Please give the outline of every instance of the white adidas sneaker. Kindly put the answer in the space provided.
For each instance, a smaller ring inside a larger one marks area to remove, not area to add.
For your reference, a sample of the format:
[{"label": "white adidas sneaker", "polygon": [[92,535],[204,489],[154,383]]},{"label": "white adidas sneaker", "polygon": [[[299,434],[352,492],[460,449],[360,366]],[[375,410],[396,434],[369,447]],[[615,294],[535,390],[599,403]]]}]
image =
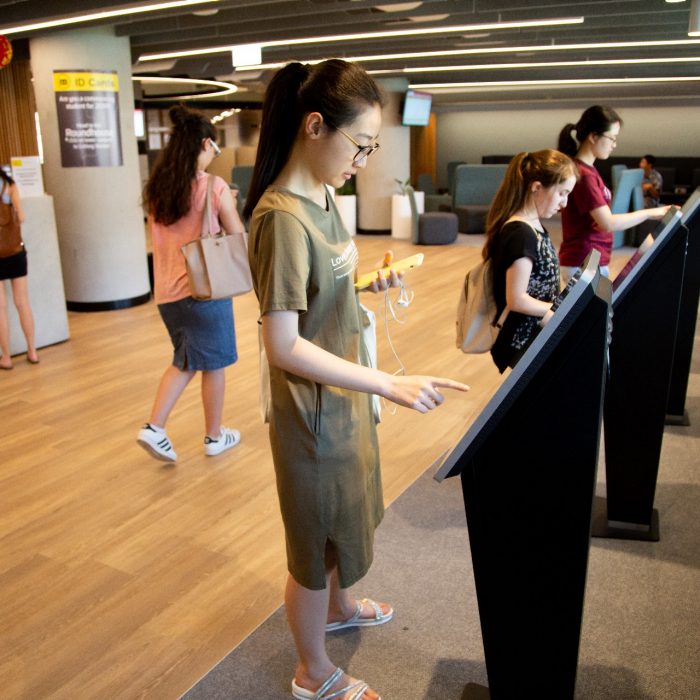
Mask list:
[{"label": "white adidas sneaker", "polygon": [[152,426],[147,422],[138,433],[137,442],[156,459],[169,462],[176,462],[177,456],[172,445],[164,429],[160,429]]},{"label": "white adidas sneaker", "polygon": [[241,436],[238,430],[222,427],[220,435],[218,439],[213,439],[208,436],[205,437],[204,442],[205,452],[207,456],[215,456],[236,446],[240,442]]}]

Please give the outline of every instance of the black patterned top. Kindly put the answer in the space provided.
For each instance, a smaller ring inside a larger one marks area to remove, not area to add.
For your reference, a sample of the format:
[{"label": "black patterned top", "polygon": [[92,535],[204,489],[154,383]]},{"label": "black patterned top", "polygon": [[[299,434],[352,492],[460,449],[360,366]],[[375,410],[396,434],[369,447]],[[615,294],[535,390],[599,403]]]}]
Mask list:
[{"label": "black patterned top", "polygon": [[[508,268],[519,258],[526,257],[533,261],[533,266],[526,292],[535,299],[550,302],[556,298],[560,290],[560,273],[557,253],[546,230],[537,231],[527,223],[520,221],[510,221],[503,226],[492,246],[492,252],[494,295],[500,316],[506,305],[505,281]],[[513,366],[539,331],[538,323],[541,317],[522,314],[510,311],[491,351],[493,359],[501,373],[507,366]]]}]

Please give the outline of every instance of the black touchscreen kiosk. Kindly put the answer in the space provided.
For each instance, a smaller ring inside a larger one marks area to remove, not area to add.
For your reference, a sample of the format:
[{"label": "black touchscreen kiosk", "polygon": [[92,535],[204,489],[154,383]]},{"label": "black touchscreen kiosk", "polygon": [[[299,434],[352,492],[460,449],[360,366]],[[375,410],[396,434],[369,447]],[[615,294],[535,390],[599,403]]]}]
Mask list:
[{"label": "black touchscreen kiosk", "polygon": [[666,425],[690,425],[689,417],[685,407],[700,296],[700,186],[694,192],[681,209],[681,222],[688,230],[688,242],[678,321],[678,325],[667,408]]},{"label": "black touchscreen kiosk", "polygon": [[552,318],[535,339],[458,443],[443,457],[435,478],[439,481],[460,474],[462,485],[491,700],[525,697],[573,698],[575,683],[602,412],[602,394],[605,379],[611,284],[598,270],[599,252],[592,252]]},{"label": "black touchscreen kiosk", "polygon": [[653,505],[664,426],[686,252],[687,231],[681,224],[681,212],[674,210],[669,212],[642,244],[613,282],[613,329],[610,347],[610,365],[604,405],[604,424],[607,502],[597,500],[593,531],[595,536],[658,541],[658,514]]}]

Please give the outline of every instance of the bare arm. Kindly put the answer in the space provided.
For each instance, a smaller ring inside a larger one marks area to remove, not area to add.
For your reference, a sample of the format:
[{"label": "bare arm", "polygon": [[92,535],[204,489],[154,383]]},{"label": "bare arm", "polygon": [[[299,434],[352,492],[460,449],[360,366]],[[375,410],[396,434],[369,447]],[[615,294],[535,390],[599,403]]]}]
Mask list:
[{"label": "bare arm", "polygon": [[660,195],[659,191],[652,182],[646,182],[642,184],[643,192],[654,199],[658,199]]},{"label": "bare arm", "polygon": [[600,229],[604,231],[621,231],[635,226],[649,219],[661,219],[669,209],[670,205],[654,208],[646,209],[620,214],[613,214],[607,205],[590,211],[592,217]]},{"label": "bare arm", "polygon": [[18,222],[23,223],[25,219],[25,215],[22,207],[21,200],[18,187],[15,183],[10,186],[10,196],[12,205],[16,213]]},{"label": "bare arm", "polygon": [[542,317],[551,308],[551,302],[547,302],[536,299],[527,293],[527,289],[534,262],[529,257],[522,257],[515,260],[506,272],[506,301],[509,308],[515,312],[531,316]]},{"label": "bare arm", "polygon": [[268,360],[270,364],[291,373],[315,382],[368,393],[378,394],[400,405],[425,413],[441,404],[444,398],[437,387],[443,387],[464,391],[469,390],[465,384],[448,379],[425,376],[396,376],[344,360],[298,336],[298,313],[294,311],[275,311],[264,314],[262,321],[262,334]]},{"label": "bare arm", "polygon": [[234,197],[228,189],[222,193],[220,203],[219,218],[226,232],[230,234],[244,232],[245,228],[236,207]]}]

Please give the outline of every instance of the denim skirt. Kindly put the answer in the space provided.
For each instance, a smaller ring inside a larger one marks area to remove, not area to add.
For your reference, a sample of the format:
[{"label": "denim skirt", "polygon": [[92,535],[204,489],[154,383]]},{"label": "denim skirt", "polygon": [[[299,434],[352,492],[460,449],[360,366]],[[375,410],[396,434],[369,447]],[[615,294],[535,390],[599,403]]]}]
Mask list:
[{"label": "denim skirt", "polygon": [[180,300],[158,305],[158,309],[168,331],[173,345],[173,365],[181,370],[207,371],[220,369],[235,363],[237,359],[237,354],[232,299],[200,301],[187,297]]}]

